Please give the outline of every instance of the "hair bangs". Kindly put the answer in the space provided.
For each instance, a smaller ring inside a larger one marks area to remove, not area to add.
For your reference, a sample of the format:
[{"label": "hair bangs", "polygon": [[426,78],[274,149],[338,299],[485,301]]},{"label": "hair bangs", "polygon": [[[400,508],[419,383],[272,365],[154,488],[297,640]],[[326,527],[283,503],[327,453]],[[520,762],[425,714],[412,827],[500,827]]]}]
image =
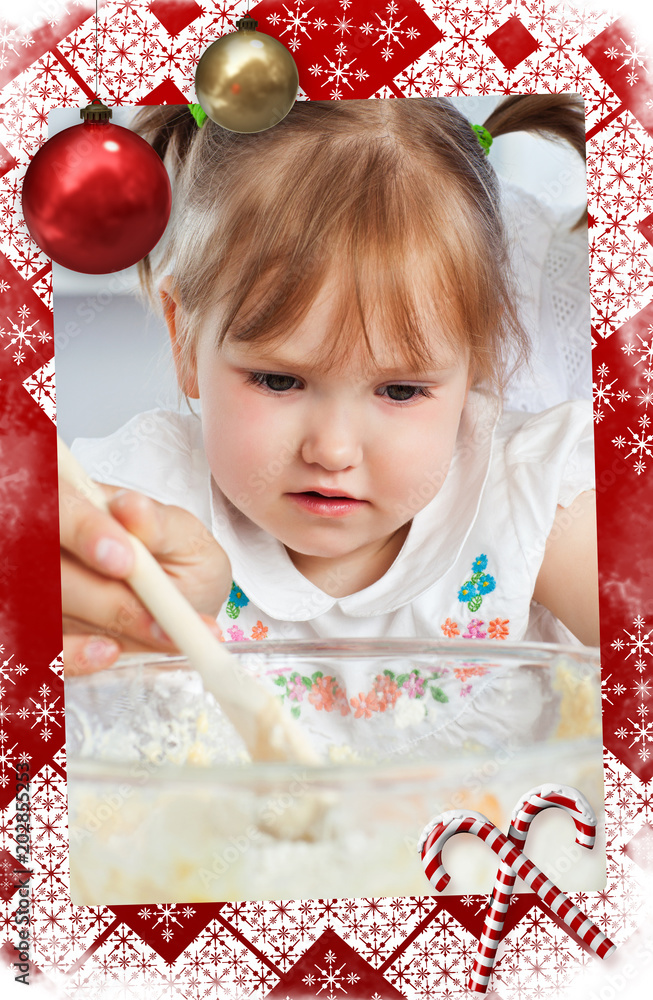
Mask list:
[{"label": "hair bangs", "polygon": [[345,164],[335,163],[329,173],[329,185],[316,184],[324,169],[310,150],[301,178],[307,194],[321,188],[321,198],[304,197],[293,182],[292,193],[279,182],[275,197],[259,204],[249,203],[246,212],[234,205],[241,224],[231,228],[231,241],[225,246],[220,278],[214,278],[217,346],[228,335],[239,341],[255,341],[265,344],[283,342],[304,321],[315,301],[330,280],[338,291],[329,329],[317,361],[330,367],[345,366],[355,350],[363,350],[372,366],[381,352],[395,357],[416,373],[441,365],[443,355],[469,347],[469,288],[461,286],[456,277],[469,271],[469,241],[459,238],[461,228],[460,209],[450,183],[435,184],[419,171],[411,170],[397,150],[371,150],[345,185]]},{"label": "hair bangs", "polygon": [[381,353],[392,354],[415,370],[432,369],[435,357],[463,348],[469,355],[475,382],[500,390],[507,373],[506,357],[522,359],[526,340],[516,317],[495,178],[468,122],[445,100],[444,99],[299,102],[276,128],[249,135],[231,134],[209,123],[188,137],[189,146],[170,146],[168,161],[184,165],[175,171],[175,197],[169,237],[154,256],[155,275],[171,274],[181,308],[179,350],[182,365],[194,365],[198,337],[208,330],[219,345],[227,335],[240,340],[270,342],[292,336],[332,278],[337,292],[328,333],[321,348],[324,363],[344,365],[357,348],[373,360]]}]

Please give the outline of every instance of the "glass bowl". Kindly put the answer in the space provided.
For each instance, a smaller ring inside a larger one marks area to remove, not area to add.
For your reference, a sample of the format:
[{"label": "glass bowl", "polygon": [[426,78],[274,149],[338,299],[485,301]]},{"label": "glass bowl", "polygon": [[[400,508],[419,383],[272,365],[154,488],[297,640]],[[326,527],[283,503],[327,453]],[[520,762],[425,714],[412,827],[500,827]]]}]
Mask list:
[{"label": "glass bowl", "polygon": [[[561,887],[569,890],[601,888],[605,882],[599,651],[530,642],[390,640],[264,641],[226,643],[245,671],[256,675],[281,698],[323,756],[323,767],[249,762],[242,743],[183,657],[125,656],[110,670],[65,681],[71,880],[71,901],[84,905],[432,894],[416,848],[423,827],[447,809],[475,809],[507,833],[513,808],[521,796],[542,782],[570,785],[584,794],[598,817],[597,845],[591,852],[576,846],[573,822],[558,809],[548,809],[534,820],[525,853]],[[498,861],[486,845],[463,833],[448,843],[444,856],[452,893],[489,893]]]}]

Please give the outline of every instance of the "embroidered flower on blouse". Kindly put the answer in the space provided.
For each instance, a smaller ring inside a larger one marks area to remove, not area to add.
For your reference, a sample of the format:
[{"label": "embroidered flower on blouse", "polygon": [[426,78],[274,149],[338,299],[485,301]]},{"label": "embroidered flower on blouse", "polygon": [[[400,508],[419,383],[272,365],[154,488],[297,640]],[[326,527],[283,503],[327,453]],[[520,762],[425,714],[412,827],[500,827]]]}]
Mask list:
[{"label": "embroidered flower on blouse", "polygon": [[296,673],[289,678],[287,685],[287,693],[289,700],[302,701],[307,689],[300,675]]},{"label": "embroidered flower on blouse", "polygon": [[266,638],[268,631],[268,627],[263,625],[259,619],[256,624],[252,629],[251,638],[255,640],[262,640]]},{"label": "embroidered flower on blouse", "polygon": [[457,623],[448,617],[445,622],[441,627],[443,634],[447,637],[452,638],[461,634]]},{"label": "embroidered flower on blouse", "polygon": [[504,620],[497,618],[489,622],[488,629],[488,635],[491,639],[504,640],[509,636],[509,619]]},{"label": "embroidered flower on blouse", "polygon": [[484,621],[475,618],[470,620],[467,626],[467,630],[463,634],[463,638],[470,639],[485,639],[487,634],[485,631],[481,631],[481,627],[484,625]]},{"label": "embroidered flower on blouse", "polygon": [[375,680],[374,689],[379,701],[379,711],[384,712],[388,706],[393,707],[401,693],[395,680],[387,674],[377,675]]},{"label": "embroidered flower on blouse", "polygon": [[458,593],[458,600],[466,604],[471,612],[477,612],[480,608],[484,597],[496,588],[496,582],[494,577],[484,572],[487,566],[488,558],[485,554],[481,554],[472,562],[472,573],[470,579],[464,582]]},{"label": "embroidered flower on blouse", "polygon": [[226,610],[227,615],[233,619],[237,619],[240,613],[240,609],[249,604],[249,600],[239,586],[234,582],[232,582],[232,588],[227,601]]},{"label": "embroidered flower on blouse", "polygon": [[351,711],[347,697],[346,691],[335,683],[334,692],[334,699],[333,708],[339,711],[342,717],[350,714]]},{"label": "embroidered flower on blouse", "polygon": [[345,691],[339,685],[335,677],[329,676],[314,675],[314,680],[307,699],[316,709],[328,711],[339,710],[342,716],[349,714],[350,710]]},{"label": "embroidered flower on blouse", "polygon": [[[274,679],[274,684],[281,688],[280,696],[292,703],[291,714],[298,718],[302,710],[299,703],[306,709],[308,701],[317,711],[339,711],[342,716],[350,715],[353,708],[356,718],[370,719],[374,713],[383,713],[409,701],[425,701],[428,694],[436,702],[445,703],[449,700],[439,684],[440,679],[449,673],[448,667],[423,671],[417,667],[408,673],[396,674],[388,669],[377,675],[370,690],[349,698],[346,691],[332,675],[325,676],[318,670],[310,676],[304,676],[296,672],[290,673],[282,671]],[[303,698],[306,690],[309,697]],[[423,708],[420,718],[425,714]]]},{"label": "embroidered flower on blouse", "polygon": [[412,671],[407,680],[403,683],[402,687],[410,699],[423,697],[424,693],[424,679],[418,675],[417,671]]},{"label": "embroidered flower on blouse", "polygon": [[367,693],[359,692],[358,697],[353,697],[349,699],[355,713],[355,718],[359,718],[363,717],[367,719],[371,718],[373,712],[380,710],[384,711],[386,706],[381,710],[376,693],[373,689]]},{"label": "embroidered flower on blouse", "polygon": [[478,595],[476,585],[469,581],[463,584],[458,593],[458,600],[464,603],[471,602],[472,599]]},{"label": "embroidered flower on blouse", "polygon": [[478,676],[479,677],[486,675],[490,668],[482,664],[470,664],[468,663],[454,668],[454,674],[460,681],[465,681],[472,677]]},{"label": "embroidered flower on blouse", "polygon": [[334,678],[330,676],[319,676],[314,681],[308,696],[308,700],[313,704],[316,709],[330,711],[334,708],[335,693],[334,688],[337,686]]},{"label": "embroidered flower on blouse", "polygon": [[238,626],[234,625],[227,630],[230,637],[232,641],[241,641],[245,640],[245,634]]}]

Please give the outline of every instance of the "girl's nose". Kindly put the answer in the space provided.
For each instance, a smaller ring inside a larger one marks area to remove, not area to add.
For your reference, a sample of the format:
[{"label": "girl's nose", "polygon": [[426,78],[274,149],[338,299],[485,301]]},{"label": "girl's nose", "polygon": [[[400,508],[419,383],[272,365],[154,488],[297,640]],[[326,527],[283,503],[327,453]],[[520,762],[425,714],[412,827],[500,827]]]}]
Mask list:
[{"label": "girl's nose", "polygon": [[324,414],[320,417],[317,413],[311,424],[305,428],[301,450],[301,458],[309,465],[316,464],[329,471],[335,472],[358,466],[362,462],[363,448],[360,434],[356,432],[354,424],[346,414]]}]

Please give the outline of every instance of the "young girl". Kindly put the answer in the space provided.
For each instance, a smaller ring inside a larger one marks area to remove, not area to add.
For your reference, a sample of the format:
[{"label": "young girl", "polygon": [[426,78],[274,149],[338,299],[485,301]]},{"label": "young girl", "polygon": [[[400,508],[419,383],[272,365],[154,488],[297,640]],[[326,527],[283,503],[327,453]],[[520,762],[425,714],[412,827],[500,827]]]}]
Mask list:
[{"label": "young girl", "polygon": [[[62,571],[68,673],[107,667],[122,649],[172,649],[168,641],[122,581],[132,565],[120,522],[143,539],[193,603],[227,640],[326,637],[418,637],[599,642],[591,404],[570,401],[538,414],[502,412],[501,393],[508,374],[527,353],[511,286],[497,181],[476,130],[445,99],[405,100],[298,103],[280,125],[252,136],[227,132],[209,121],[199,130],[187,108],[171,106],[140,111],[137,127],[164,157],[173,177],[175,207],[165,240],[143,267],[144,284],[162,303],[182,392],[201,406],[201,416],[152,410],[103,441],[78,441],[74,451],[93,477],[111,486],[113,521],[61,489]],[[508,97],[484,124],[493,137],[521,129],[565,139],[584,152],[584,121],[581,102],[567,95]]]}]

